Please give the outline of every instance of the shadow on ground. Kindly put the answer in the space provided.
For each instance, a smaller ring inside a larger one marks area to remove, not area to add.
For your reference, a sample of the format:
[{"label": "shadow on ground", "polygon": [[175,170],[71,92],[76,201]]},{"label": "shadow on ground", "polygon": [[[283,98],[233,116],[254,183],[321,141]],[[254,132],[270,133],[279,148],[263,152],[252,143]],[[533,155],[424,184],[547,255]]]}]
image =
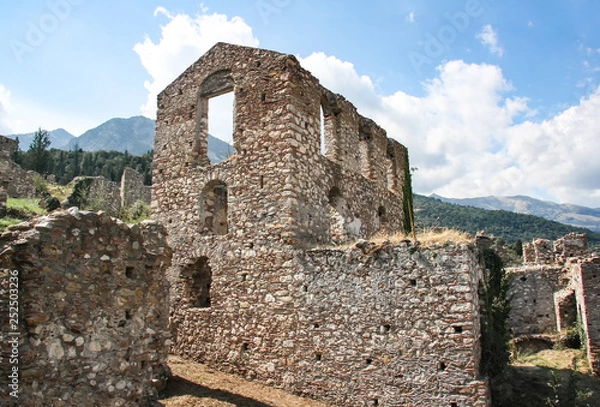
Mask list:
[{"label": "shadow on ground", "polygon": [[501,377],[494,379],[492,384],[493,402],[493,407],[552,407],[556,406],[581,407],[587,407],[600,406],[600,378],[566,369],[555,369],[537,366],[509,366]]},{"label": "shadow on ground", "polygon": [[218,389],[213,389],[190,381],[178,376],[174,376],[169,379],[167,388],[163,392],[161,401],[172,397],[185,396],[190,396],[200,398],[208,398],[232,404],[238,407],[272,407],[271,405],[237,394]]}]

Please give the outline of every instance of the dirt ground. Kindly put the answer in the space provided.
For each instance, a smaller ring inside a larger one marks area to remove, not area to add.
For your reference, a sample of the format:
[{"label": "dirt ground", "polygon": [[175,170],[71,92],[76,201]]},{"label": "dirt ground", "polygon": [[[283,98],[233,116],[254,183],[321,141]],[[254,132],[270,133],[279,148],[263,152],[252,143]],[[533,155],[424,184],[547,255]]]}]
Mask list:
[{"label": "dirt ground", "polygon": [[236,376],[219,372],[209,368],[204,365],[186,360],[175,356],[169,356],[169,365],[174,376],[170,380],[164,396],[160,401],[165,407],[327,407],[326,404],[309,399],[292,395],[281,390],[248,381]]},{"label": "dirt ground", "polygon": [[[600,407],[600,378],[591,375],[582,351],[570,349],[561,350],[544,350],[533,354],[521,355],[515,359],[502,376],[493,381],[493,407]],[[237,376],[218,372],[204,365],[183,359],[172,355],[168,360],[173,374],[163,398],[159,401],[166,407],[329,407],[324,403],[292,395],[281,390],[245,380]]]}]

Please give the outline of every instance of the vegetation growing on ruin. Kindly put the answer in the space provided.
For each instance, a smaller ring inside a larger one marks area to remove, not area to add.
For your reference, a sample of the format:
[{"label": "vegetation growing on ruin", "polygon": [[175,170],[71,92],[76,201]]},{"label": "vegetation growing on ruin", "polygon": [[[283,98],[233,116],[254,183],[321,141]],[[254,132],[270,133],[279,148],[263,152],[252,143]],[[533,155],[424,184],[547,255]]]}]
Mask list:
[{"label": "vegetation growing on ruin", "polygon": [[509,335],[507,324],[507,320],[510,310],[510,300],[508,296],[509,282],[507,278],[502,260],[496,252],[490,249],[484,249],[481,254],[485,269],[484,275],[485,285],[483,289],[483,305],[481,315],[481,336],[482,350],[481,371],[485,376],[494,377],[502,373],[509,361],[509,353],[508,349]]}]

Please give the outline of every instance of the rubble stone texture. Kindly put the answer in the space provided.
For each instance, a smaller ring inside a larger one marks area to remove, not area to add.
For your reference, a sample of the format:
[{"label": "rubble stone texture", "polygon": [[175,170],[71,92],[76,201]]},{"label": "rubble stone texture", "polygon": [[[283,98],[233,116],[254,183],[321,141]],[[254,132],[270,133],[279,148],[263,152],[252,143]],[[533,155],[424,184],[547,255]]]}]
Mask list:
[{"label": "rubble stone texture", "polygon": [[121,208],[129,208],[138,201],[142,201],[150,205],[151,197],[151,187],[144,184],[144,177],[138,172],[131,168],[126,167],[121,178],[120,191],[120,202]]},{"label": "rubble stone texture", "polygon": [[[531,251],[523,253],[527,264],[522,267],[508,270],[511,280],[511,286],[509,294],[512,298],[509,323],[514,335],[529,335],[541,333],[550,333],[573,327],[577,321],[581,321],[584,335],[583,343],[586,347],[588,360],[595,374],[600,374],[600,294],[600,257],[589,257],[587,235],[571,233],[554,242],[552,251],[548,240],[538,239],[524,247],[535,248],[536,263],[531,262]],[[550,320],[551,314],[556,319],[553,325]]]},{"label": "rubble stone texture", "polygon": [[0,187],[0,218],[4,218],[7,214],[7,202],[8,196],[6,192],[3,188]]},{"label": "rubble stone texture", "polygon": [[[68,211],[56,211],[51,214],[11,228],[0,237],[0,267],[3,300],[8,298],[9,276],[16,271],[19,277],[18,308],[19,406],[132,406],[145,405],[157,397],[156,387],[163,383],[167,373],[166,360],[169,346],[167,290],[164,275],[166,267],[170,264],[171,252],[165,242],[166,230],[154,222],[145,222],[137,226],[129,226],[105,214],[82,211],[73,208]],[[7,390],[6,381],[13,365],[7,363],[11,350],[3,341],[2,357],[4,361],[0,366],[0,385]],[[3,305],[1,319],[4,339],[9,335],[8,310]],[[7,400],[0,400],[0,404],[7,405]]]},{"label": "rubble stone texture", "polygon": [[[174,338],[173,351],[216,367],[338,405],[411,405],[484,406],[489,400],[486,384],[479,379],[479,310],[478,288],[482,273],[473,248],[454,246],[425,250],[408,243],[376,246],[364,241],[347,249],[315,248],[407,230],[411,196],[407,150],[372,121],[359,115],[351,103],[327,90],[289,54],[218,43],[159,94],[153,177],[153,217],[167,227],[174,258],[168,273],[171,301],[171,328]],[[220,164],[210,165],[207,155],[210,98],[229,92],[234,92],[233,156]]]},{"label": "rubble stone texture", "polygon": [[511,300],[511,307],[508,322],[512,335],[516,336],[523,335],[530,335],[557,332],[557,318],[555,307],[554,293],[564,288],[566,284],[561,279],[563,266],[541,265],[529,265],[522,267],[508,269],[509,282],[510,286],[508,296]]},{"label": "rubble stone texture", "polygon": [[37,173],[30,171],[26,171],[12,160],[14,152],[17,150],[18,145],[16,141],[0,135],[0,187],[4,187],[9,197],[20,198],[33,198],[37,197],[37,191],[35,185],[34,178]]},{"label": "rubble stone texture", "polygon": [[151,192],[151,187],[147,186],[143,184],[143,176],[133,169],[126,167],[121,178],[120,184],[109,180],[101,176],[84,176],[76,177],[70,184],[73,188],[73,194],[64,202],[64,206],[81,206],[97,210],[101,210],[112,216],[119,216],[122,208],[128,208],[136,202],[141,201],[150,204]]},{"label": "rubble stone texture", "polygon": [[600,375],[600,314],[598,311],[600,308],[600,257],[586,259],[572,266],[574,283],[573,285],[577,301],[577,310],[585,332],[584,342],[587,348],[588,360],[595,375]]}]

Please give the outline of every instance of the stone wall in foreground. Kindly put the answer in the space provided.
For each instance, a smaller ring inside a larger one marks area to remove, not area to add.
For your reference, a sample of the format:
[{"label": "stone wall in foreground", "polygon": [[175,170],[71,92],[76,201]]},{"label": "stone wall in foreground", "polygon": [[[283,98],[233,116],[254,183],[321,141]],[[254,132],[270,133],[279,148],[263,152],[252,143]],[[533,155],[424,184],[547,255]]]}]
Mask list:
[{"label": "stone wall in foreground", "polygon": [[[11,228],[0,237],[0,265],[2,300],[14,297],[18,300],[18,317],[15,309],[2,308],[0,319],[3,332],[2,354],[3,362],[0,366],[1,405],[7,405],[7,387],[11,369],[18,367],[18,406],[132,406],[145,405],[157,396],[157,387],[164,383],[168,370],[166,360],[169,347],[167,289],[163,274],[171,259],[171,252],[165,242],[166,234],[163,227],[153,222],[146,222],[136,226],[129,226],[104,214],[73,209],[66,211],[56,211],[51,214]],[[9,358],[17,355],[19,364],[8,363]],[[13,347],[5,338],[18,338]]]},{"label": "stone wall in foreground", "polygon": [[215,367],[339,406],[486,406],[489,400],[486,384],[479,376],[480,348],[480,326],[478,290],[482,275],[475,250],[469,246],[449,246],[424,249],[407,241],[397,245],[360,242],[348,249],[320,249],[284,252],[231,245],[222,240],[223,245],[173,268],[177,295],[173,308],[172,326],[176,353],[207,363]]}]

